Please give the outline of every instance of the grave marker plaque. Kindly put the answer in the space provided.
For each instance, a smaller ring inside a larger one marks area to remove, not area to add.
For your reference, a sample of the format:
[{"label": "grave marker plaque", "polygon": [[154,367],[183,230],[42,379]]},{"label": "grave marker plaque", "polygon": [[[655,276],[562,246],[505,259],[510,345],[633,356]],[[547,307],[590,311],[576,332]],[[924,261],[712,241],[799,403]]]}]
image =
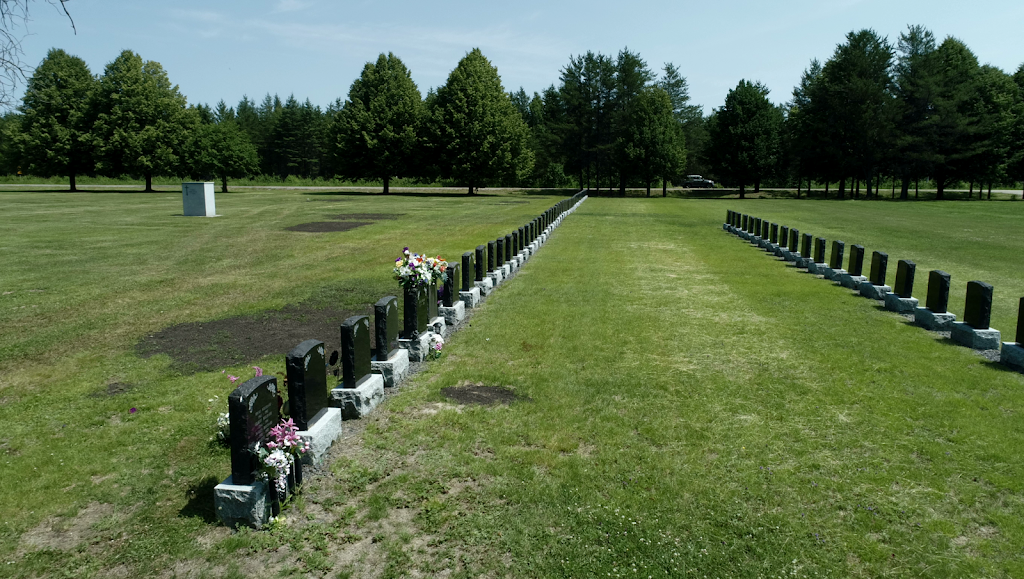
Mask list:
[{"label": "grave marker plaque", "polygon": [[399,324],[397,296],[386,296],[378,301],[374,306],[375,351],[373,360],[380,361],[387,361],[393,352],[398,349]]},{"label": "grave marker plaque", "polygon": [[984,330],[989,328],[993,295],[993,286],[984,282],[978,281],[970,281],[967,285],[967,290],[966,303],[964,313],[964,322],[975,329]]},{"label": "grave marker plaque", "polygon": [[894,284],[894,293],[901,298],[911,298],[915,279],[916,267],[915,262],[907,260],[899,260],[898,262],[896,278]]},{"label": "grave marker plaque", "polygon": [[506,234],[504,247],[505,249],[505,262],[510,262],[515,252],[513,249],[514,242],[512,234]]},{"label": "grave marker plaque", "polygon": [[463,253],[462,258],[462,266],[461,291],[470,291],[473,285],[473,253],[468,251]]},{"label": "grave marker plaque", "polygon": [[329,393],[327,385],[327,378],[324,342],[312,339],[300,343],[286,355],[286,367],[290,414],[299,430],[305,431],[320,413],[325,411],[328,406]]},{"label": "grave marker plaque", "polygon": [[341,347],[343,388],[355,388],[371,374],[370,337],[369,320],[367,316],[353,316],[346,319],[341,326]]},{"label": "grave marker plaque", "polygon": [[495,241],[489,241],[487,244],[487,273],[492,273],[495,268],[495,261],[496,245]]},{"label": "grave marker plaque", "polygon": [[825,263],[826,241],[825,239],[820,237],[815,239],[815,243],[814,260],[815,263]]},{"label": "grave marker plaque", "polygon": [[807,233],[802,234],[801,253],[801,257],[807,259],[811,258],[812,251],[812,247],[813,235]]},{"label": "grave marker plaque", "polygon": [[449,264],[446,272],[447,278],[443,285],[442,298],[442,305],[445,307],[453,307],[458,300],[458,280],[462,278],[460,264]]},{"label": "grave marker plaque", "polygon": [[236,485],[251,485],[255,480],[253,473],[259,468],[258,460],[253,451],[256,444],[266,442],[270,430],[280,422],[277,381],[275,376],[264,376],[250,379],[234,390],[228,397],[232,482]]},{"label": "grave marker plaque", "polygon": [[879,286],[884,286],[886,280],[888,255],[884,252],[874,251],[872,255],[870,274],[869,280],[872,285]]},{"label": "grave marker plaque", "polygon": [[926,302],[926,307],[932,312],[937,314],[946,313],[947,311],[951,279],[951,274],[940,270],[932,270],[929,274],[929,278]]},{"label": "grave marker plaque", "polygon": [[485,273],[484,269],[486,264],[485,257],[486,249],[484,245],[478,245],[475,249],[475,281],[479,282],[483,281]]},{"label": "grave marker plaque", "polygon": [[499,269],[504,265],[505,253],[504,243],[505,241],[504,237],[500,237],[495,240],[495,248],[496,252],[495,267]]},{"label": "grave marker plaque", "polygon": [[864,247],[860,245],[852,245],[848,269],[849,276],[862,276],[864,253]]},{"label": "grave marker plaque", "polygon": [[834,240],[832,244],[832,250],[829,267],[834,270],[842,269],[842,265],[845,251],[845,243],[842,241]]}]

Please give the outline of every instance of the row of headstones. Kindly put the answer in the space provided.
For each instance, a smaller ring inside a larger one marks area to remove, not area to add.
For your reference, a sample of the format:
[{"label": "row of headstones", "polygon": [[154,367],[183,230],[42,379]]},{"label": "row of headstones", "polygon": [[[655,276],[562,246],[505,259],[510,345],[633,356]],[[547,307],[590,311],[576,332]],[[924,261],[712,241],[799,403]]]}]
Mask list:
[{"label": "row of headstones", "polygon": [[[342,420],[364,417],[383,399],[384,389],[397,386],[407,377],[411,361],[423,361],[435,334],[444,336],[465,318],[465,309],[475,307],[499,284],[505,280],[545,243],[553,229],[587,197],[583,192],[561,201],[516,231],[462,255],[462,262],[449,264],[447,279],[439,292],[436,284],[404,289],[404,317],[399,324],[397,296],[386,296],[373,305],[374,343],[371,348],[369,316],[352,316],[341,323],[341,381],[336,387],[328,385],[326,345],[320,340],[305,340],[286,355],[288,414],[299,430],[299,436],[311,445],[302,461],[315,465],[342,433]],[[274,486],[256,475],[260,463],[251,449],[267,442],[270,430],[280,423],[282,403],[276,376],[261,376],[246,381],[229,395],[231,475],[215,489],[215,506],[219,519],[229,526],[245,525],[260,528],[277,511]]]},{"label": "row of headstones", "polygon": [[842,268],[846,244],[838,239],[832,242],[830,259],[826,262],[826,239],[728,209],[723,228],[782,259],[855,291],[868,298],[884,301],[886,309],[904,314],[913,314],[916,324],[933,331],[949,331],[951,339],[964,346],[980,350],[1000,350],[1000,359],[1004,364],[1024,370],[1024,297],[1021,298],[1015,342],[1001,342],[1001,333],[990,326],[994,286],[980,281],[968,281],[963,322],[957,322],[955,314],[948,312],[951,275],[941,270],[930,270],[925,307],[919,307],[919,301],[912,296],[917,264],[909,260],[898,260],[894,288],[886,285],[888,254],[877,251],[872,252],[869,276],[863,276],[865,249],[860,245],[852,245],[847,269]]}]

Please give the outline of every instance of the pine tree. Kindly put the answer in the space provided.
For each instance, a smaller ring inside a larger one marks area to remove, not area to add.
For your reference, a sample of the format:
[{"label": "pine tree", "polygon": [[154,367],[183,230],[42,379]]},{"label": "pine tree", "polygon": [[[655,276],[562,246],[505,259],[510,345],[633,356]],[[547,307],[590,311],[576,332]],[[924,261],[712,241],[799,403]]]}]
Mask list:
[{"label": "pine tree", "polygon": [[715,111],[709,127],[710,139],[709,156],[721,179],[739,186],[740,199],[744,197],[746,183],[753,183],[756,191],[760,189],[761,182],[775,171],[780,152],[780,133],[783,117],[782,111],[767,99],[768,90],[764,85],[741,80],[735,89],[729,91],[723,106]]}]

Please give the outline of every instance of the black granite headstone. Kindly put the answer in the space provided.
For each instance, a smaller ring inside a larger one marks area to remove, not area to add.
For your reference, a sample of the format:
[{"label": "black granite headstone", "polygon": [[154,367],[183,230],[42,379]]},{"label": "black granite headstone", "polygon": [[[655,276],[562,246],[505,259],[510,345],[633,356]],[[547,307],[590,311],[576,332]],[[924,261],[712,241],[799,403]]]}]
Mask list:
[{"label": "black granite headstone", "polygon": [[879,286],[884,286],[886,281],[888,255],[884,252],[874,251],[872,255],[870,274],[869,281],[872,285]]},{"label": "black granite headstone", "polygon": [[747,231],[748,227],[748,215],[744,214],[742,216],[742,221],[741,230],[745,232]]},{"label": "black granite headstone", "polygon": [[894,283],[894,293],[901,298],[911,298],[915,279],[916,267],[915,262],[907,260],[898,260],[896,279]]},{"label": "black granite headstone", "polygon": [[473,252],[466,251],[462,256],[462,268],[461,291],[464,291],[468,292],[473,287],[472,280],[474,274],[473,269]]},{"label": "black granite headstone", "polygon": [[730,223],[731,216],[732,212],[731,210],[727,210],[726,220],[725,221],[727,224]]},{"label": "black granite headstone", "polygon": [[455,303],[459,301],[458,296],[458,281],[461,277],[461,269],[459,264],[449,264],[446,272],[447,278],[443,285],[442,296],[441,302],[444,307],[453,307]]},{"label": "black granite headstone", "polygon": [[374,306],[374,319],[375,343],[374,360],[381,361],[386,361],[394,351],[398,349],[398,340],[400,324],[399,320],[397,300],[397,296],[386,296],[378,301]]},{"label": "black granite headstone", "polygon": [[346,319],[341,326],[342,388],[356,388],[370,376],[371,372],[370,337],[369,320],[367,316],[353,316]]},{"label": "black granite headstone", "polygon": [[778,242],[779,227],[778,224],[772,223],[770,227],[770,243],[777,244]]},{"label": "black granite headstone", "polygon": [[829,267],[834,270],[842,269],[842,265],[845,251],[845,243],[842,241],[834,240],[832,244],[832,249],[830,258]]},{"label": "black granite headstone", "polygon": [[815,263],[825,263],[826,243],[825,239],[820,237],[815,239],[815,243],[814,260]]},{"label": "black granite headstone", "polygon": [[800,234],[798,229],[790,229],[789,250],[792,252],[797,252],[799,248],[799,238]]},{"label": "black granite headstone", "polygon": [[438,316],[438,305],[441,299],[441,294],[440,294],[437,281],[432,279],[429,285],[427,307],[427,318],[428,322]]},{"label": "black granite headstone", "polygon": [[512,234],[506,234],[504,247],[505,253],[505,262],[510,262],[515,252],[513,249],[514,242]]},{"label": "black granite headstone", "polygon": [[755,236],[759,237],[761,233],[761,227],[762,219],[754,217],[754,223],[753,232]]},{"label": "black granite headstone", "polygon": [[254,450],[257,443],[265,443],[269,436],[269,431],[280,422],[277,381],[275,376],[261,376],[246,381],[228,396],[232,483],[236,485],[251,485],[256,479],[253,473],[259,468],[259,462]]},{"label": "black granite headstone", "polygon": [[500,237],[495,240],[496,258],[496,268],[501,269],[504,264],[505,258],[505,237]]},{"label": "black granite headstone", "polygon": [[485,257],[486,249],[485,245],[478,245],[475,249],[475,282],[483,281],[485,273],[486,255]]},{"label": "black granite headstone", "polygon": [[862,276],[864,255],[864,247],[860,245],[853,245],[851,248],[848,270],[849,276]]},{"label": "black granite headstone", "polygon": [[403,296],[403,326],[402,339],[417,339],[420,333],[425,332],[429,321],[428,298],[430,287],[418,285],[414,287],[406,287]]},{"label": "black granite headstone", "polygon": [[993,286],[984,282],[978,281],[970,281],[967,285],[967,290],[966,303],[964,313],[964,322],[975,329],[984,330],[989,328],[993,295]]},{"label": "black granite headstone", "polygon": [[778,243],[784,248],[788,245],[789,235],[789,230],[788,226],[780,226],[779,241]]},{"label": "black granite headstone", "polygon": [[311,339],[299,344],[286,355],[286,364],[287,384],[290,408],[289,413],[300,431],[307,430],[319,414],[326,411],[329,396],[325,358],[325,347],[322,341]]},{"label": "black granite headstone", "polygon": [[516,253],[523,251],[524,247],[524,229],[525,228],[521,227],[516,230],[515,234],[517,235],[516,240],[517,240],[516,247]]},{"label": "black granite headstone", "polygon": [[946,313],[947,311],[951,280],[951,274],[940,270],[932,270],[929,274],[929,279],[927,292],[926,305],[927,309],[934,313]]},{"label": "black granite headstone", "polygon": [[495,241],[489,241],[487,244],[487,272],[491,273],[495,270],[496,247]]},{"label": "black granite headstone", "polygon": [[1016,331],[1015,341],[1019,346],[1024,346],[1024,297],[1022,297],[1019,302],[1018,319]]},{"label": "black granite headstone", "polygon": [[812,247],[813,235],[808,233],[804,233],[802,237],[801,250],[801,257],[807,259],[812,258]]}]

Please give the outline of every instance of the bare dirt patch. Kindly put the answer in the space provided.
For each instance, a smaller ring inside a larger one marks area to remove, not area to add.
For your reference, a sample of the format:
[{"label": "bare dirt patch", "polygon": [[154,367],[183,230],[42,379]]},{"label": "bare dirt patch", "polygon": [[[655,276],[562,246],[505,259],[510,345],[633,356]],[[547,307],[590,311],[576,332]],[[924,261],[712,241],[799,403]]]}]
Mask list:
[{"label": "bare dirt patch", "polygon": [[332,219],[339,220],[370,221],[389,220],[396,219],[405,215],[401,213],[392,214],[384,213],[350,213],[348,214],[340,214],[329,218]]},{"label": "bare dirt patch", "polygon": [[289,231],[304,232],[341,232],[348,231],[363,226],[374,223],[370,221],[335,221],[331,222],[310,222],[284,228]]},{"label": "bare dirt patch", "polygon": [[107,384],[105,388],[102,388],[91,394],[90,396],[95,398],[110,397],[128,392],[134,389],[137,385],[131,383],[116,381]]},{"label": "bare dirt patch", "polygon": [[145,358],[160,354],[166,354],[173,359],[172,369],[181,373],[208,371],[257,360],[268,355],[285,353],[304,340],[315,339],[323,341],[329,353],[339,348],[339,328],[342,321],[351,316],[370,313],[368,307],[360,310],[318,307],[307,305],[291,305],[279,310],[269,310],[256,315],[237,316],[214,321],[185,323],[172,326],[144,338],[136,347],[137,354]]},{"label": "bare dirt patch", "polygon": [[99,534],[93,528],[100,520],[114,513],[114,506],[110,504],[90,503],[73,518],[51,517],[45,520],[36,527],[23,534],[21,539],[23,546],[33,549],[69,550]]},{"label": "bare dirt patch", "polygon": [[500,386],[491,386],[480,383],[465,383],[450,387],[441,389],[441,395],[462,405],[491,405],[502,404],[507,405],[518,400],[531,400],[527,397],[519,396],[511,389]]}]

